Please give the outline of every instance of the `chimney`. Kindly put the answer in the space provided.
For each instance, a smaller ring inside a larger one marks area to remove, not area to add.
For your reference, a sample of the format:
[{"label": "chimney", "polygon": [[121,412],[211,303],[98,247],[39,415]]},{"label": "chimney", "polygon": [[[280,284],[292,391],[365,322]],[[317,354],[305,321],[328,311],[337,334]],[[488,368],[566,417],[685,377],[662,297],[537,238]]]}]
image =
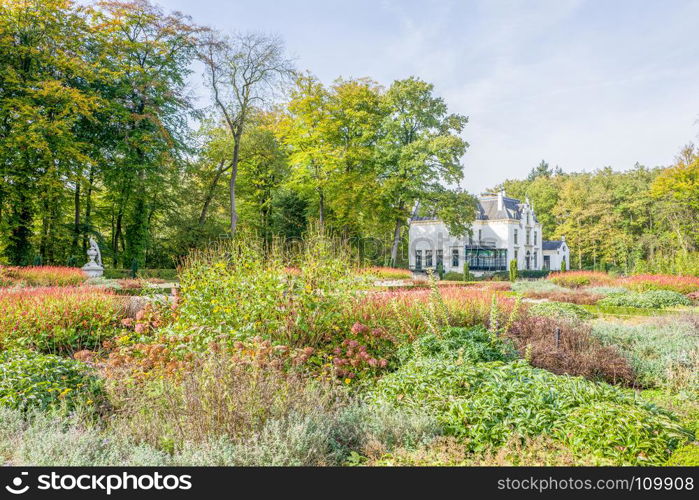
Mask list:
[{"label": "chimney", "polygon": [[505,190],[500,190],[497,195],[498,211],[502,211],[504,208],[504,201],[503,199],[505,195]]}]

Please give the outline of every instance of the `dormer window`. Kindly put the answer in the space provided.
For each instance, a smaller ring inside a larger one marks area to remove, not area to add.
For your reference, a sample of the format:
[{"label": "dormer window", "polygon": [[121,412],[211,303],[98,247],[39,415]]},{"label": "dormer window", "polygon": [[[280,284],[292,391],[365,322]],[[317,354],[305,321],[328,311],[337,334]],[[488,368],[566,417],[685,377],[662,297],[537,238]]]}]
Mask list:
[{"label": "dormer window", "polygon": [[526,231],[526,245],[530,245],[531,237],[531,232],[528,228]]},{"label": "dormer window", "polygon": [[518,243],[518,230],[516,229],[514,229],[514,244],[517,245]]}]

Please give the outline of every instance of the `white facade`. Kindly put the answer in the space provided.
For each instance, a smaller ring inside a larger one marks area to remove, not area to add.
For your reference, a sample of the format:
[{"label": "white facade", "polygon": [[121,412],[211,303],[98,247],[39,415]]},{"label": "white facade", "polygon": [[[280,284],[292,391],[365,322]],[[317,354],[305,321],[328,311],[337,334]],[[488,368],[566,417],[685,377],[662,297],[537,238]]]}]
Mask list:
[{"label": "white facade", "polygon": [[518,200],[506,197],[504,192],[480,196],[477,217],[473,223],[471,235],[459,238],[452,237],[445,224],[435,218],[425,217],[414,217],[410,220],[409,235],[409,268],[416,271],[436,268],[441,261],[446,272],[453,271],[462,272],[464,263],[468,261],[470,271],[475,274],[480,274],[498,271],[507,271],[511,260],[517,260],[519,269],[540,270],[544,268],[544,255],[550,255],[546,262],[551,264],[551,269],[560,269],[560,260],[567,257],[567,248],[563,241],[563,250],[558,254],[543,251],[542,228],[528,200],[523,203]]},{"label": "white facade", "polygon": [[561,241],[556,241],[544,242],[543,252],[544,260],[544,267],[556,271],[560,271],[565,260],[566,270],[570,270],[570,252],[563,236]]}]

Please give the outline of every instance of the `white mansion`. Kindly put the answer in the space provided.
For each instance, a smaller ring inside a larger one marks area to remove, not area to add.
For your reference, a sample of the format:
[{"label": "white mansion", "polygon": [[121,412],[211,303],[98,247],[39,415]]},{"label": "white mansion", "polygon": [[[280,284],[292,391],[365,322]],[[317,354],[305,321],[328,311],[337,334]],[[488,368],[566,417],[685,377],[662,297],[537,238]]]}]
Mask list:
[{"label": "white mansion", "polygon": [[473,224],[471,235],[460,238],[452,237],[444,223],[433,217],[412,217],[409,222],[409,269],[419,272],[428,269],[435,269],[441,264],[446,272],[453,271],[462,272],[464,262],[468,263],[470,271],[476,274],[508,270],[510,260],[516,260],[520,270],[559,270],[564,261],[569,269],[569,250],[564,237],[559,241],[542,241],[542,228],[528,199],[523,203],[516,199],[509,198],[503,192],[483,194],[478,200],[476,219]]}]

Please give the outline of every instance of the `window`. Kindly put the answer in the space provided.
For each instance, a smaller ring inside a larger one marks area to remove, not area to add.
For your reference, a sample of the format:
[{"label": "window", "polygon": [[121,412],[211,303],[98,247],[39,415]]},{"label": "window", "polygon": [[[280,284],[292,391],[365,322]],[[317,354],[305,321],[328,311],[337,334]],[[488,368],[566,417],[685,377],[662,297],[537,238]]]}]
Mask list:
[{"label": "window", "polygon": [[531,233],[530,229],[527,229],[526,232],[526,245],[530,245],[531,237]]},{"label": "window", "polygon": [[480,246],[482,239],[482,230],[479,229],[478,232],[478,242]]},{"label": "window", "polygon": [[433,267],[433,257],[432,259],[433,251],[431,250],[425,250],[425,268],[429,268]]},{"label": "window", "polygon": [[439,249],[437,250],[436,251],[436,265],[437,267],[442,266],[443,268],[443,249]]},{"label": "window", "polygon": [[537,245],[537,233],[538,232],[534,231],[533,236],[533,241],[534,245]]},{"label": "window", "polygon": [[475,270],[498,271],[498,270],[503,271],[507,269],[507,249],[502,249],[466,248],[464,262],[468,264],[470,269]]},{"label": "window", "polygon": [[530,270],[531,268],[531,255],[529,251],[526,252],[525,260],[525,264],[526,270]]},{"label": "window", "polygon": [[514,251],[514,260],[517,261],[518,261],[518,251],[516,248]]},{"label": "window", "polygon": [[415,259],[415,268],[419,270],[420,269],[422,268],[422,251],[420,250],[416,250]]},{"label": "window", "polygon": [[535,270],[538,266],[538,252],[535,251],[533,254],[533,267]]},{"label": "window", "polygon": [[516,229],[514,229],[514,244],[517,245],[518,243],[518,230]]},{"label": "window", "polygon": [[544,260],[543,265],[544,270],[550,270],[550,256],[544,256]]},{"label": "window", "polygon": [[454,248],[453,250],[452,248],[452,267],[457,268],[459,267],[459,252],[458,248]]}]

